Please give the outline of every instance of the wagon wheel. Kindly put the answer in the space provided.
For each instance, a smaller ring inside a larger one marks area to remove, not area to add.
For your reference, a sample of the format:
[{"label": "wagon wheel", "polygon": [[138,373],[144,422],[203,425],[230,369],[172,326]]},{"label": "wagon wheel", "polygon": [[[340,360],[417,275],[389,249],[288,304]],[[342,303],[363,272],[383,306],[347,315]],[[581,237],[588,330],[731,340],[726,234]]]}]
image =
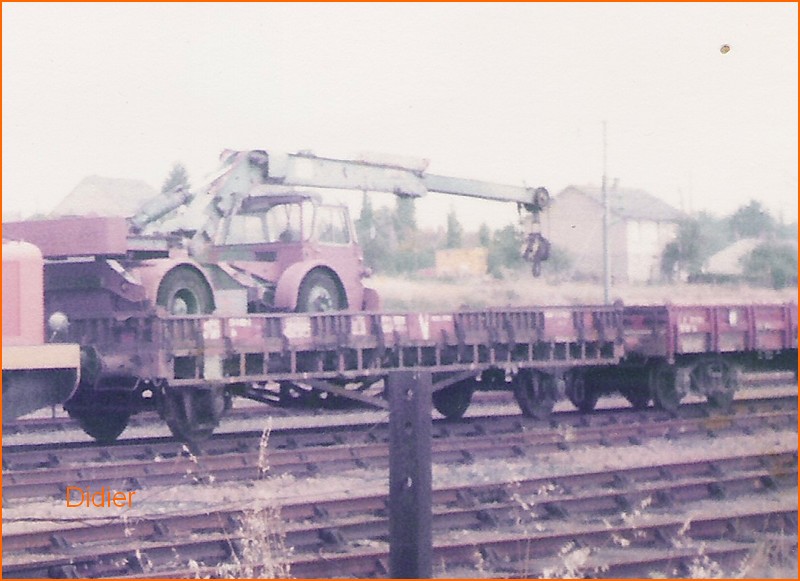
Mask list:
[{"label": "wagon wheel", "polygon": [[698,391],[706,394],[709,407],[722,411],[727,411],[731,408],[735,392],[739,388],[740,372],[738,367],[720,359],[711,359],[701,362],[692,372],[692,382]]},{"label": "wagon wheel", "polygon": [[524,416],[544,419],[548,417],[552,411],[557,398],[557,391],[554,379],[546,374],[533,370],[522,370],[514,379],[514,396]]},{"label": "wagon wheel", "polygon": [[673,413],[677,412],[681,400],[684,394],[679,391],[677,387],[677,374],[674,366],[663,363],[657,365],[651,370],[649,379],[655,405],[660,409]]},{"label": "wagon wheel", "polygon": [[475,389],[475,379],[468,379],[454,384],[437,391],[432,394],[433,405],[442,415],[449,419],[457,419],[462,417],[470,405],[471,399]]},{"label": "wagon wheel", "polygon": [[167,386],[159,392],[158,403],[159,412],[175,438],[192,446],[196,446],[209,439],[224,413],[229,407],[230,402],[222,387],[191,387],[178,389]]},{"label": "wagon wheel", "polygon": [[647,409],[652,398],[650,391],[650,386],[644,386],[646,387],[635,388],[631,387],[623,388],[621,391],[622,396],[637,410],[642,410]]},{"label": "wagon wheel", "polygon": [[70,408],[67,410],[70,417],[76,420],[84,431],[98,442],[104,444],[109,444],[115,441],[127,427],[130,417],[130,413],[119,411],[106,411],[97,409],[83,408]]},{"label": "wagon wheel", "polygon": [[571,402],[577,409],[583,413],[588,413],[594,410],[599,399],[600,395],[599,389],[590,381],[590,374],[584,370],[572,370],[565,376],[566,384],[566,392],[567,396]]}]

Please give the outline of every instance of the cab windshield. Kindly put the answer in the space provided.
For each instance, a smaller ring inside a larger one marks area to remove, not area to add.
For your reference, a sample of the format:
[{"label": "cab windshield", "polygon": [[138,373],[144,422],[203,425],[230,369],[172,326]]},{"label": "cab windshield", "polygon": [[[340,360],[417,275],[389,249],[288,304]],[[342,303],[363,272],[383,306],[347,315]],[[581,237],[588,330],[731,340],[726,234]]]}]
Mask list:
[{"label": "cab windshield", "polygon": [[322,244],[343,245],[349,244],[353,238],[350,229],[347,210],[344,206],[317,205],[307,200],[268,204],[264,200],[253,199],[242,204],[237,213],[228,218],[223,245],[242,245],[289,242],[296,242],[313,240]]},{"label": "cab windshield", "polygon": [[244,208],[230,218],[225,239],[225,245],[233,245],[282,242],[295,242],[304,240],[303,218],[304,214],[310,215],[305,207],[310,206],[309,202],[303,203],[289,203],[273,205],[265,210],[258,208],[248,211]]}]

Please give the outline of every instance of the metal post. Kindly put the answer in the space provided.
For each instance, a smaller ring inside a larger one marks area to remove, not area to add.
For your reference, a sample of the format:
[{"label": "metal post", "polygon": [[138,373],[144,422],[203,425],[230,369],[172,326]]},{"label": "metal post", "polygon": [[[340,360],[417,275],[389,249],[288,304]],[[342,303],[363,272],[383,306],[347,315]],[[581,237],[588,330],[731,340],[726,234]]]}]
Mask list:
[{"label": "metal post", "polygon": [[603,164],[602,187],[603,220],[602,225],[603,272],[604,276],[604,304],[610,304],[611,271],[609,239],[609,229],[610,215],[608,195],[606,186],[607,180],[607,175],[606,171],[607,165],[607,151],[606,122],[603,120]]},{"label": "metal post", "polygon": [[389,527],[390,541],[389,574],[391,578],[430,578],[432,574],[431,435],[432,429],[432,378],[430,372],[397,371],[389,374],[387,381],[390,407],[389,436],[390,459],[389,478]]}]

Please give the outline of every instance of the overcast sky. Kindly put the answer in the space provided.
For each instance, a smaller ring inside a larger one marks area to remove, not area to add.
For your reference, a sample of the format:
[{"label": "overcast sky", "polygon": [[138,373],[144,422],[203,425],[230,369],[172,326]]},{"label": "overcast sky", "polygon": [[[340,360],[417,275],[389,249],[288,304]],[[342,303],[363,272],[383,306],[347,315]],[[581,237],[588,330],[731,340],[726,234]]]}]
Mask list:
[{"label": "overcast sky", "polygon": [[[3,211],[25,214],[48,211],[87,175],[143,179],[158,189],[176,160],[185,164],[195,185],[216,168],[218,152],[226,148],[309,149],[323,156],[369,151],[429,158],[430,172],[516,184],[545,185],[555,194],[569,184],[599,184],[603,171],[602,122],[608,122],[608,175],[624,186],[642,188],[680,208],[727,214],[753,197],[790,222],[797,216],[797,7],[796,3],[630,4],[244,4],[2,3]],[[475,227],[492,212],[504,217],[504,204],[485,210],[453,199],[419,208],[424,223],[429,215],[443,223],[446,210],[454,203],[468,227]]]}]

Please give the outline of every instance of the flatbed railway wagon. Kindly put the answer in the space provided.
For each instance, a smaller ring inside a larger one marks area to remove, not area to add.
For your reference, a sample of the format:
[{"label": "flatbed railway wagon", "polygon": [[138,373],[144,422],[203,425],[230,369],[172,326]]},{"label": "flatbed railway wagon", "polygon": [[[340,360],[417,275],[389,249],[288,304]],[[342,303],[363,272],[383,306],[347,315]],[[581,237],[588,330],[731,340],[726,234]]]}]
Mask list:
[{"label": "flatbed railway wagon", "polygon": [[683,398],[690,394],[705,397],[711,406],[725,408],[729,406],[739,385],[739,377],[743,368],[771,368],[797,371],[797,305],[792,303],[779,304],[677,305],[624,306],[622,313],[623,338],[625,355],[618,366],[584,367],[575,372],[579,375],[570,382],[567,394],[572,402],[583,411],[592,411],[600,396],[619,391],[637,408],[645,408],[653,401],[657,407],[674,412]]},{"label": "flatbed railway wagon", "polygon": [[2,254],[2,417],[5,422],[45,407],[61,404],[70,397],[76,388],[80,367],[80,353],[78,344],[53,343],[48,340],[66,321],[64,315],[59,313],[52,314],[45,329],[44,308],[43,258],[37,246],[23,242],[3,241]]},{"label": "flatbed railway wagon", "polygon": [[548,414],[577,369],[587,366],[598,369],[618,364],[624,353],[622,310],[619,306],[591,306],[587,307],[539,307],[441,313],[322,313],[254,314],[236,317],[209,316],[102,318],[72,319],[68,338],[83,345],[84,366],[78,391],[64,406],[99,441],[112,441],[123,431],[131,415],[146,409],[157,409],[178,439],[196,442],[209,436],[236,395],[275,405],[335,406],[352,401],[384,409],[383,381],[390,372],[408,369],[432,373],[434,406],[448,418],[463,416],[475,390],[511,390],[525,415],[543,417]]},{"label": "flatbed railway wagon", "polygon": [[675,305],[534,307],[435,313],[349,312],[172,316],[84,317],[71,320],[62,340],[81,345],[80,384],[64,406],[89,435],[103,442],[113,441],[123,432],[132,414],[149,409],[158,411],[178,439],[196,443],[210,436],[236,396],[279,406],[336,407],[353,403],[386,409],[382,381],[395,370],[423,371],[432,373],[434,407],[447,418],[463,416],[476,390],[511,390],[525,415],[544,419],[564,394],[584,413],[592,410],[601,396],[618,391],[639,409],[653,404],[673,412],[688,393],[704,396],[712,406],[726,407],[734,397],[742,367],[797,369],[797,307],[793,304],[692,306]]}]

